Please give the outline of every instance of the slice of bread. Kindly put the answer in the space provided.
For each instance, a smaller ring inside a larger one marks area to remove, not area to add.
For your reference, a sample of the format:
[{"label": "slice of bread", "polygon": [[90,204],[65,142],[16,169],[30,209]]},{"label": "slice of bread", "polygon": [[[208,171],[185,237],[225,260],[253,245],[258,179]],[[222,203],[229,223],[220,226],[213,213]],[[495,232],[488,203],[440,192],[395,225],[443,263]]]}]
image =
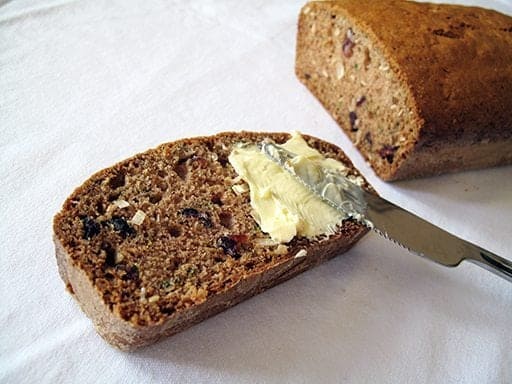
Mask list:
[{"label": "slice of bread", "polygon": [[[95,174],[71,194],[54,220],[54,238],[60,275],[84,311],[93,321],[100,335],[119,349],[131,350],[180,331],[241,301],[349,249],[367,232],[367,228],[350,220],[344,221],[333,235],[315,239],[297,238],[286,244],[272,244],[268,235],[262,232],[252,217],[249,196],[227,158],[234,144],[241,142],[259,142],[268,137],[280,144],[289,138],[289,134],[239,132],[187,139],[165,144],[133,157]],[[359,175],[338,147],[315,138],[304,136],[307,142],[326,156],[337,159],[350,167],[350,175]]]},{"label": "slice of bread", "polygon": [[341,0],[309,2],[303,8],[299,16],[296,59],[296,73],[301,82],[315,95],[366,158],[380,177],[385,180],[396,180],[512,163],[512,47],[512,17],[482,8],[397,0]]}]

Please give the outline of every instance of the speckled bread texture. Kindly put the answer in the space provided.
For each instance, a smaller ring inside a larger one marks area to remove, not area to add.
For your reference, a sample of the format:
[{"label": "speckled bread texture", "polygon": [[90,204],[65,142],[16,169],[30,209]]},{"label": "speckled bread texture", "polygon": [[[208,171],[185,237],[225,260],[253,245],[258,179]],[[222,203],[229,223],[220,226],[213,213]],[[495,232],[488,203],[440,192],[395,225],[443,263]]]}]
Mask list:
[{"label": "speckled bread texture", "polygon": [[[273,244],[252,218],[249,195],[227,159],[234,144],[241,142],[258,142],[268,137],[281,144],[289,138],[288,134],[238,132],[183,140],[163,145],[133,157],[95,174],[71,194],[54,220],[54,238],[60,275],[84,312],[92,319],[99,334],[116,347],[125,350],[132,350],[178,332],[237,303],[349,249],[367,232],[366,228],[350,220],[344,221],[333,235],[311,240],[296,238],[284,245]],[[328,157],[336,158],[350,167],[350,174],[359,175],[338,147],[306,135],[307,142]]]},{"label": "speckled bread texture", "polygon": [[303,7],[299,16],[296,58],[296,73],[301,82],[315,95],[355,144],[383,180],[397,180],[512,163],[512,18],[494,11],[481,8],[387,0],[341,0],[334,1],[310,2]]}]

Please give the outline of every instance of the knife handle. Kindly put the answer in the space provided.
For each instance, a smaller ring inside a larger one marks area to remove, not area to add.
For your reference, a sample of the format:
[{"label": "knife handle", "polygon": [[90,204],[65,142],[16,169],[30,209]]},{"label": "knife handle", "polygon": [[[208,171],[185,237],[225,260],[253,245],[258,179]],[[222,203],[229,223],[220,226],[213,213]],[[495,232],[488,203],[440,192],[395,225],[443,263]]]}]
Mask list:
[{"label": "knife handle", "polygon": [[467,259],[468,260],[509,281],[512,282],[512,262],[508,260],[479,247],[473,246],[469,255]]}]

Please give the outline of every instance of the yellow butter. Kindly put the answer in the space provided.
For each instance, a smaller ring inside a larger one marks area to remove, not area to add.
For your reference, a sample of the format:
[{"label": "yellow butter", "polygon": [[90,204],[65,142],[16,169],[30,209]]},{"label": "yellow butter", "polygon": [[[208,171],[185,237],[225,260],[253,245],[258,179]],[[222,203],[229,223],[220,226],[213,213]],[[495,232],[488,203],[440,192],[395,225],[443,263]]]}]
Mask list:
[{"label": "yellow butter", "polygon": [[[323,234],[332,235],[337,227],[346,216],[317,197],[285,170],[271,160],[255,145],[245,145],[234,148],[229,157],[229,161],[241,178],[249,185],[250,197],[250,202],[253,209],[253,215],[263,232],[268,233],[274,241],[282,243],[288,242],[296,236],[302,236],[310,239]],[[346,167],[341,163],[333,159],[327,159],[316,150],[308,145],[299,133],[293,133],[291,139],[281,146],[298,155],[293,161],[293,167],[296,172],[311,180],[319,177],[321,168],[327,168],[346,173]]]}]

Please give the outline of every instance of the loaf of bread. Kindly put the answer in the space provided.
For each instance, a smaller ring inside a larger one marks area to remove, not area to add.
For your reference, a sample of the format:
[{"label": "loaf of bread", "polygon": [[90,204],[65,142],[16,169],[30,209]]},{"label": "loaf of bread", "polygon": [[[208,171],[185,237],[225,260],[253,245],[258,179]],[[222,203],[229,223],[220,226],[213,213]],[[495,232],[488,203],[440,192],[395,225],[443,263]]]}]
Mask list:
[{"label": "loaf of bread", "polygon": [[[95,174],[71,194],[54,220],[54,239],[60,275],[82,309],[92,320],[100,335],[119,349],[131,350],[180,331],[241,301],[347,250],[367,232],[366,228],[350,219],[338,224],[333,234],[310,239],[296,236],[287,244],[277,244],[261,231],[251,214],[249,194],[227,158],[236,142],[255,143],[269,138],[280,144],[289,138],[289,134],[238,132],[183,140],[165,144],[121,162]],[[338,147],[316,138],[305,136],[305,140],[325,156],[339,160],[347,166],[349,175],[359,175]]]},{"label": "loaf of bread", "polygon": [[494,11],[476,7],[434,4],[395,0],[340,0],[309,2],[302,8],[299,19],[296,52],[296,75],[315,96],[333,117],[383,180],[397,180],[512,163],[512,18]]}]

